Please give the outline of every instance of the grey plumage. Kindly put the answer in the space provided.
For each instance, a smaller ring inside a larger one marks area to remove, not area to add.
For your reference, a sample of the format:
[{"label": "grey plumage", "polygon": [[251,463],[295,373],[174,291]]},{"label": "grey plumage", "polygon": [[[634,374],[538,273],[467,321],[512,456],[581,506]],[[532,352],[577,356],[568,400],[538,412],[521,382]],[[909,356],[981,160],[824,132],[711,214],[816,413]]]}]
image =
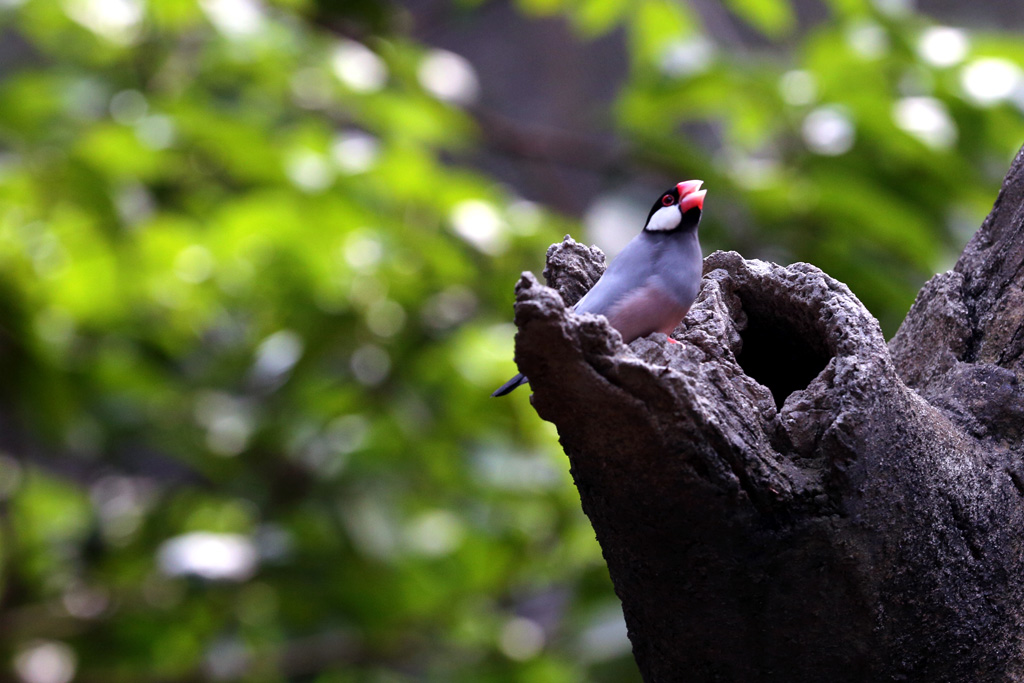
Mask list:
[{"label": "grey plumage", "polygon": [[[597,283],[574,306],[575,313],[604,314],[611,325],[617,329],[626,343],[655,332],[670,334],[687,313],[699,291],[702,267],[702,255],[697,231],[702,211],[705,191],[698,191],[702,181],[687,181],[662,194],[650,211],[644,230],[633,239],[612,262]],[[491,396],[503,396],[529,380],[520,372],[494,392]]]}]

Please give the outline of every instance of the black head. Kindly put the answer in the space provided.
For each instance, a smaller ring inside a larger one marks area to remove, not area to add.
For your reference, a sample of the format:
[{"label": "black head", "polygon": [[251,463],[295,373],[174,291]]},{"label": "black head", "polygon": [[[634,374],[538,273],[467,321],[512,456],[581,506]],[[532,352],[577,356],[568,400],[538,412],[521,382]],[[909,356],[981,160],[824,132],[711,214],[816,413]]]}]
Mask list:
[{"label": "black head", "polygon": [[697,228],[702,214],[704,197],[707,190],[699,190],[704,181],[698,180],[690,180],[678,184],[661,195],[651,208],[645,224],[644,230],[655,231],[693,230]]}]

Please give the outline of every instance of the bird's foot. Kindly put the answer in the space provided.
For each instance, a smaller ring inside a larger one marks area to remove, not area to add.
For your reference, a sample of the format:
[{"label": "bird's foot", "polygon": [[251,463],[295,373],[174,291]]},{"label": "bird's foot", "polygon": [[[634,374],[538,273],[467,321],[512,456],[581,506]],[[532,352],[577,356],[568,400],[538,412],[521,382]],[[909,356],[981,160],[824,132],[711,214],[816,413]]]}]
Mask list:
[{"label": "bird's foot", "polygon": [[673,344],[679,344],[679,342],[673,338],[671,337],[667,337],[668,341]]}]

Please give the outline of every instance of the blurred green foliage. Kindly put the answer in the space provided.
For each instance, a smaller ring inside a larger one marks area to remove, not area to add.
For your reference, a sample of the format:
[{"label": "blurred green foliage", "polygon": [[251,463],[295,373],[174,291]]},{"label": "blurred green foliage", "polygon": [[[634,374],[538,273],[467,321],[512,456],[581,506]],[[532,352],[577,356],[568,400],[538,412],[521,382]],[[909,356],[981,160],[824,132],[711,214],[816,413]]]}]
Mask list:
[{"label": "blurred green foliage", "polygon": [[[252,680],[621,681],[636,679],[608,576],[550,427],[536,419],[523,391],[498,403],[487,394],[511,373],[510,290],[521,268],[539,269],[546,245],[578,227],[478,172],[444,162],[480,145],[475,123],[454,94],[424,83],[422,64],[437,54],[395,29],[401,9],[370,3],[228,0],[0,0],[0,37],[10,49],[0,79],[0,437],[0,622],[3,663],[28,681]],[[761,38],[727,48],[710,38],[694,8],[668,0],[519,0],[525,16],[565,16],[583,39],[622,29],[631,67],[613,116],[633,162],[674,177],[680,168],[697,170],[710,189],[704,243],[782,261],[809,260],[850,285],[892,333],[922,282],[953,259],[994,198],[1002,174],[1024,135],[1021,39],[937,28],[893,2],[832,1],[830,21],[799,33],[793,9],[785,0],[731,0],[727,8]],[[361,36],[357,41],[323,27],[336,24]]]}]

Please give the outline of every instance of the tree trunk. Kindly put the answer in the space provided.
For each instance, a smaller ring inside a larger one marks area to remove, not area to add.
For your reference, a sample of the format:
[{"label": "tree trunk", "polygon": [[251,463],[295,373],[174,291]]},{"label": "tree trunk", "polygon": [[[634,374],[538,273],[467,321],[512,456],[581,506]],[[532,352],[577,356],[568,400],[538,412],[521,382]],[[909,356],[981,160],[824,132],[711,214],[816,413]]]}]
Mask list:
[{"label": "tree trunk", "polygon": [[887,347],[877,322],[847,287],[807,263],[784,267],[719,251],[706,258],[702,291],[672,346],[659,333],[626,346],[602,317],[572,314],[565,308],[597,280],[605,264],[603,254],[567,239],[548,251],[547,288],[525,273],[516,289],[517,363],[530,379],[538,415],[556,424],[585,510],[593,525],[623,607],[636,660],[646,681],[1024,681],[1024,459],[1024,389],[1024,151],[1014,162],[992,211],[951,272],[935,276],[922,290],[898,333]]}]

